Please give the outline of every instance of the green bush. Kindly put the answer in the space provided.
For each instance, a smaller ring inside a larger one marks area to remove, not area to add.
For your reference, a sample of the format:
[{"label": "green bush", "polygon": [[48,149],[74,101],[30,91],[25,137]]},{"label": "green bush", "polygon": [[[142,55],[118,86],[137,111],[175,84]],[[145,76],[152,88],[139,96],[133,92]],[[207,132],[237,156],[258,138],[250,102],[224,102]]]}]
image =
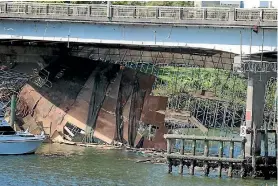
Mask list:
[{"label": "green bush", "polygon": [[149,6],[171,6],[186,7],[190,7],[194,6],[194,2],[190,1],[115,1],[114,0],[113,5],[130,5]]},{"label": "green bush", "polygon": [[[216,98],[220,99],[236,104],[245,105],[246,101],[247,82],[245,78],[240,77],[240,76],[235,74],[231,71],[219,69],[209,68],[202,68],[180,67],[167,66],[158,69],[157,80],[153,92],[155,95],[168,96],[178,95],[182,93],[194,92],[204,90],[211,92],[215,95]],[[272,108],[274,105],[276,85],[275,82],[268,85],[268,90],[266,96],[266,107]]]}]

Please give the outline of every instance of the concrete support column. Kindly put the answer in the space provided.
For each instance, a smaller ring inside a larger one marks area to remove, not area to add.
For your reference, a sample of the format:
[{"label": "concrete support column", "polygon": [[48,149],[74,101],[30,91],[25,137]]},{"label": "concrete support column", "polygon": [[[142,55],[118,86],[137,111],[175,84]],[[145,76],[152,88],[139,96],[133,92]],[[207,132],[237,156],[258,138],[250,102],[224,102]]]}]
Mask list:
[{"label": "concrete support column", "polygon": [[88,5],[88,9],[87,16],[90,17],[91,15],[91,5]]},{"label": "concrete support column", "polygon": [[10,122],[10,124],[14,129],[16,132],[15,118],[16,120],[16,96],[17,95],[13,94],[11,100],[11,110],[10,119],[11,117]]},{"label": "concrete support column", "polygon": [[[263,127],[263,119],[264,113],[265,99],[267,80],[268,80],[266,75],[265,74],[260,77],[258,77],[259,75],[254,79],[256,81],[253,81],[253,126],[256,126],[256,129]],[[256,136],[256,140],[255,144],[256,144],[255,150],[255,154],[258,155],[260,155],[261,151],[261,133],[257,133]]]},{"label": "concrete support column", "polygon": [[4,5],[4,13],[9,13],[7,12],[8,8],[7,9],[8,5],[6,2]]},{"label": "concrete support column", "polygon": [[49,13],[49,4],[46,4],[46,15],[50,14]]},{"label": "concrete support column", "polygon": [[107,18],[110,19],[112,18],[111,5],[111,1],[107,1]]},{"label": "concrete support column", "polygon": [[158,7],[156,9],[155,18],[157,19],[161,16],[158,14],[160,14],[159,10],[160,11]]},{"label": "concrete support column", "polygon": [[[25,14],[26,14],[30,13],[28,11],[28,5],[25,5]],[[32,11],[32,8],[31,9]]]},{"label": "concrete support column", "polygon": [[265,106],[265,97],[267,81],[268,79],[266,74],[250,74],[248,81],[247,93],[246,112],[246,124],[247,128],[249,128],[253,129],[253,134],[247,134],[246,138],[247,140],[245,151],[247,156],[251,156],[252,154],[252,140],[254,135],[256,135],[256,138],[254,150],[256,155],[259,155],[261,151],[261,134],[259,133],[254,133],[254,130],[255,131],[263,126],[264,104]]},{"label": "concrete support column", "polygon": [[[252,117],[253,99],[253,77],[249,77],[248,80],[247,92],[246,107],[246,125],[247,129],[250,128],[252,128]],[[246,140],[245,150],[246,156],[251,156],[252,148],[252,133],[246,135]]]},{"label": "concrete support column", "polygon": [[183,18],[183,8],[180,8],[179,11],[179,19],[182,20]]},{"label": "concrete support column", "polygon": [[262,8],[260,11],[260,20],[262,21],[264,17],[263,18],[264,12]]},{"label": "concrete support column", "polygon": [[236,20],[236,9],[235,8],[231,8],[229,11],[229,21],[232,22]]},{"label": "concrete support column", "polygon": [[207,18],[207,9],[205,7],[203,10],[203,20],[206,20]]}]

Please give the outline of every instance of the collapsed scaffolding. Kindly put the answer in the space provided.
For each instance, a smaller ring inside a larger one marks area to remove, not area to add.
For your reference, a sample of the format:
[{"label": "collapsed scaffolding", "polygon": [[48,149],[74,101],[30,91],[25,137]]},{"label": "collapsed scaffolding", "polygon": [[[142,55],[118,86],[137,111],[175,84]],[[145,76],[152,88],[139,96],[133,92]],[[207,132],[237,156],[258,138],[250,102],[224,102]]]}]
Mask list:
[{"label": "collapsed scaffolding", "polygon": [[9,107],[12,95],[17,95],[22,87],[29,81],[30,77],[27,75],[23,73],[16,72],[11,70],[0,70],[0,80],[1,78],[0,85],[0,107],[1,105],[0,111],[4,114]]},{"label": "collapsed scaffolding", "polygon": [[[263,148],[256,146],[256,152],[245,151],[247,156],[253,155],[276,156],[277,152],[276,144],[277,138],[276,130],[277,126],[276,103],[276,87],[277,55],[273,52],[262,52],[257,54],[243,55],[240,56],[241,60],[239,64],[234,64],[235,54],[220,51],[200,49],[163,48],[163,51],[159,51],[159,47],[151,46],[147,47],[117,46],[106,46],[84,47],[79,50],[73,51],[73,55],[89,57],[90,59],[119,64],[149,74],[156,76],[156,81],[152,91],[152,95],[160,95],[168,97],[168,105],[166,113],[165,124],[176,134],[196,134],[196,127],[201,129],[201,133],[211,136],[230,137],[237,137],[240,133],[240,126],[245,126],[247,116],[246,111],[247,87],[251,74],[254,73],[258,76],[258,82],[262,81],[263,91],[265,90],[262,108],[261,107],[262,120],[255,132],[254,136],[262,134],[264,138]],[[149,135],[154,135],[150,127],[151,123],[141,123],[139,127],[141,135],[144,131],[149,130]],[[252,159],[253,176],[257,174],[255,170],[257,160]],[[257,140],[253,137],[244,148],[248,149],[250,144]],[[271,75],[264,79],[264,73],[272,72],[276,75]],[[191,143],[185,143],[183,148],[190,149]],[[190,117],[194,117],[198,124],[194,125]],[[235,146],[236,156],[238,156],[239,147]],[[203,150],[203,146],[199,144],[196,149]],[[175,147],[179,149],[180,145]],[[227,145],[224,150],[228,148]]]},{"label": "collapsed scaffolding", "polygon": [[[233,63],[235,54],[219,51],[211,50],[170,48],[161,50],[157,47],[141,47],[137,49],[131,47],[125,48],[106,46],[101,47],[83,47],[72,51],[72,55],[88,57],[94,60],[98,60],[111,63],[120,64],[133,69],[156,76],[156,81],[151,94],[158,95],[168,96],[168,111],[187,111],[196,118],[215,135],[225,136],[233,134],[238,135],[239,131],[233,129],[239,127],[245,120],[245,107],[246,101],[247,79],[243,74],[233,70]],[[267,103],[265,107],[265,114],[264,121],[269,123],[272,128],[276,122],[274,115],[274,102],[273,97],[276,78],[272,78],[268,81],[267,88]],[[171,122],[171,118],[166,118],[169,122]],[[188,133],[192,132],[189,127]]]},{"label": "collapsed scaffolding", "polygon": [[[166,113],[166,121],[167,127],[174,130],[174,132],[186,134],[195,131],[196,127],[200,129],[203,128],[202,133],[208,133],[214,136],[225,136],[238,135],[240,125],[245,122],[245,106],[247,82],[247,78],[240,73],[233,71],[233,62],[235,55],[227,52],[213,50],[192,48],[166,48],[152,47],[112,46],[103,45],[105,46],[73,46],[71,53],[72,55],[84,57],[99,61],[118,64],[134,69],[141,72],[154,75],[156,78],[152,93],[154,95],[159,95],[168,97],[168,105]],[[268,81],[266,98],[267,102],[265,108],[264,122],[268,122],[269,127],[273,128],[276,121],[273,101],[274,87],[276,79],[272,78]],[[121,139],[122,118],[118,117],[117,122],[118,131],[116,135],[118,139]],[[45,77],[40,79],[44,81],[33,81],[39,83],[39,87],[44,86],[47,82],[48,73],[43,73]],[[146,130],[153,131],[150,123],[142,123],[139,129],[145,128]],[[102,92],[107,93],[105,86]],[[111,84],[114,82],[110,81],[104,84]],[[93,132],[93,129],[88,129],[89,133]],[[124,88],[123,91],[131,91]],[[95,99],[101,102],[102,99]],[[120,112],[120,106],[117,112]],[[38,71],[35,75],[39,75]]]},{"label": "collapsed scaffolding", "polygon": [[[16,102],[21,102],[17,105],[22,108],[17,108],[17,113],[20,117],[24,117],[28,114],[29,110],[26,104],[22,103],[18,96],[22,88],[23,87],[28,83],[32,83],[37,86],[41,88],[43,86],[47,85],[47,87],[51,87],[51,83],[48,79],[48,75],[46,74],[36,73],[39,71],[36,69],[34,69],[34,73],[30,75],[30,74],[23,73],[12,69],[7,68],[7,69],[3,70],[5,69],[0,70],[0,114],[4,116],[6,116],[10,114],[10,108],[12,97],[13,96],[15,96],[16,100]],[[44,70],[42,71],[48,73],[46,72],[48,71]]]}]

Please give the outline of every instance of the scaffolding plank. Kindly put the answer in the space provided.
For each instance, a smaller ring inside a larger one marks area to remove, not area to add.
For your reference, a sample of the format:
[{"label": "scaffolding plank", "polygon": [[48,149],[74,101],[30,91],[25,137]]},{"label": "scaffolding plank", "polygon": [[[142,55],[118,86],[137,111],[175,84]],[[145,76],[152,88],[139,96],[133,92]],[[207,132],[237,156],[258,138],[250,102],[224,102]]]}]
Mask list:
[{"label": "scaffolding plank", "polygon": [[192,124],[199,128],[203,133],[207,133],[208,132],[208,128],[206,127],[195,118],[196,117],[191,116],[189,119],[191,123]]}]

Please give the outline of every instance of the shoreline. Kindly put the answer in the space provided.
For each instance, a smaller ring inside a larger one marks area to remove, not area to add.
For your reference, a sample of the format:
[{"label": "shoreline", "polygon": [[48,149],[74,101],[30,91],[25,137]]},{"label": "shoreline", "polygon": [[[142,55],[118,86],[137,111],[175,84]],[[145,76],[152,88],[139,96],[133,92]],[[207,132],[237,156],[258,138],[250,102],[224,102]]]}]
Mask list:
[{"label": "shoreline", "polygon": [[[119,145],[100,144],[96,143],[87,144],[75,142],[65,141],[63,142],[44,142],[44,144],[58,144],[70,146],[89,147],[99,150],[119,150],[124,151],[130,153],[135,153],[133,154],[137,156],[136,157],[133,161],[134,163],[153,164],[162,165],[167,165],[168,161],[166,157],[167,152],[166,151],[156,150],[153,148],[137,148],[129,147],[123,144]],[[70,154],[68,154],[61,152],[63,153],[49,153],[51,154],[46,153],[38,154],[44,157],[54,158],[55,157],[70,156]],[[199,172],[204,172],[203,166],[201,164],[196,166],[195,165],[195,170]],[[218,171],[218,167],[216,167],[212,166],[211,168],[210,166],[210,172],[216,172]],[[236,178],[240,178],[239,174],[236,171],[233,177]],[[228,169],[223,167],[223,173],[227,173]],[[176,161],[173,166],[176,167],[180,164]],[[190,166],[191,165],[185,164],[185,165],[189,170]],[[257,178],[259,179],[263,179],[264,178],[258,176]],[[248,176],[248,174],[246,178],[250,177]]]},{"label": "shoreline", "polygon": [[[141,148],[129,147],[125,145],[115,145],[103,144],[93,143],[87,144],[79,142],[72,142],[68,141],[60,142],[51,142],[47,140],[43,143],[46,144],[59,144],[71,146],[76,146],[88,148],[93,148],[99,150],[122,150],[126,152],[133,153],[137,156],[135,163],[141,163],[160,164],[167,164],[166,151],[158,150],[153,149],[155,148]],[[53,157],[67,155],[65,154],[59,153],[55,154],[42,154],[40,155]]]}]

